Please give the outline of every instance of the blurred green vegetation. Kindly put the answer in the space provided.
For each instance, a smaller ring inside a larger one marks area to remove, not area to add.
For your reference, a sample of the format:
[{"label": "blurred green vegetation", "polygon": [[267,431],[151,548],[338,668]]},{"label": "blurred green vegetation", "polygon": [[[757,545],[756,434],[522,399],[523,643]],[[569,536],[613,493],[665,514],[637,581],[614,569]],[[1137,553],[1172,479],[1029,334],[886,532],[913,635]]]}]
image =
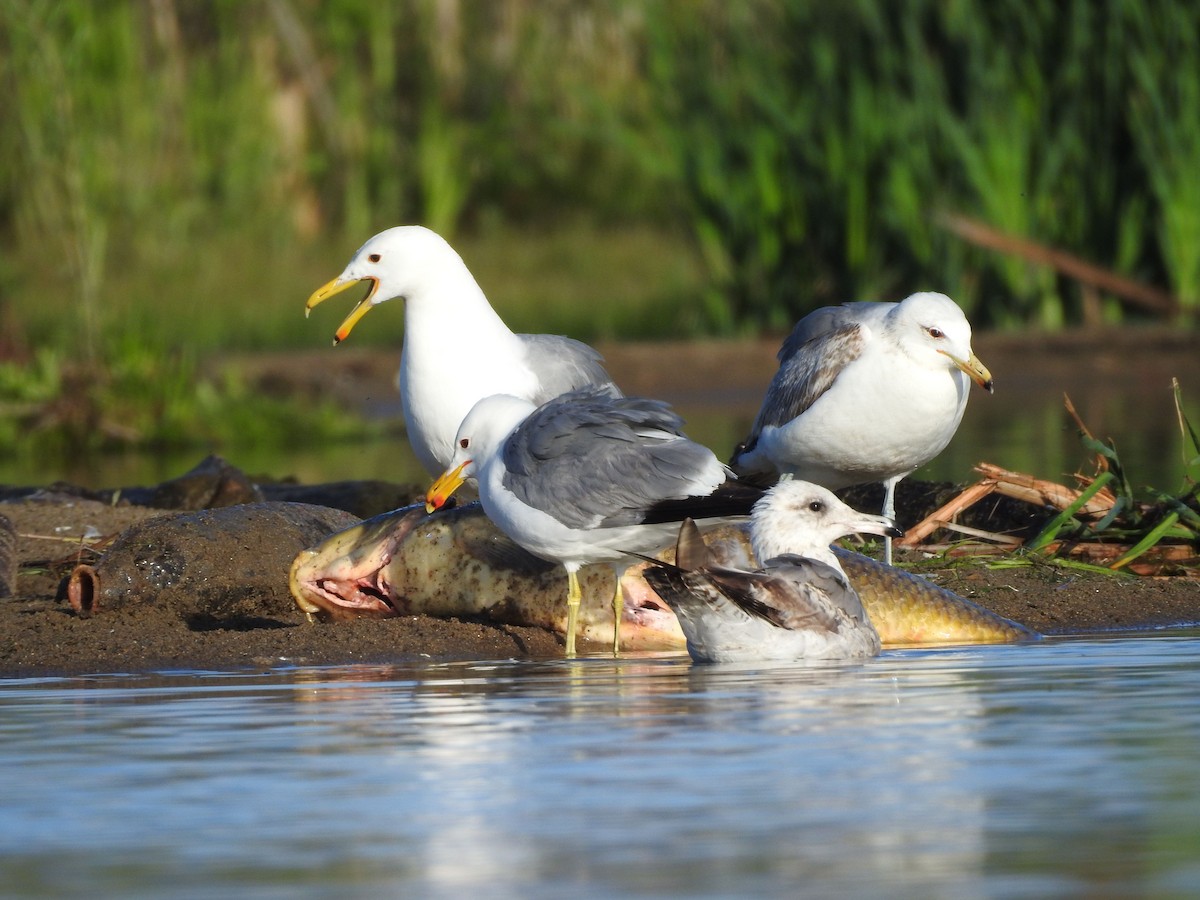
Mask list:
[{"label": "blurred green vegetation", "polygon": [[[145,0],[0,0],[0,447],[29,435],[29,396],[77,391],[111,419],[133,419],[129,441],[242,440],[273,413],[249,386],[200,378],[196,360],[227,349],[284,349],[325,343],[338,317],[305,322],[301,304],[371,233],[401,222],[422,222],[449,237],[514,329],[566,332],[581,338],[780,332],[812,307],[848,299],[897,299],[918,288],[946,290],[980,327],[1059,327],[1084,321],[1133,322],[1150,314],[1009,254],[971,245],[938,225],[938,213],[962,214],[1005,233],[1059,249],[1175,295],[1185,322],[1200,304],[1200,21],[1188,0],[845,0],[573,0],[406,0]],[[398,328],[367,324],[352,340],[396,347]],[[120,434],[79,428],[73,446],[121,441]],[[139,413],[110,414],[138,378]],[[335,413],[319,411],[320,427],[344,433]],[[240,414],[214,415],[224,397]]]}]

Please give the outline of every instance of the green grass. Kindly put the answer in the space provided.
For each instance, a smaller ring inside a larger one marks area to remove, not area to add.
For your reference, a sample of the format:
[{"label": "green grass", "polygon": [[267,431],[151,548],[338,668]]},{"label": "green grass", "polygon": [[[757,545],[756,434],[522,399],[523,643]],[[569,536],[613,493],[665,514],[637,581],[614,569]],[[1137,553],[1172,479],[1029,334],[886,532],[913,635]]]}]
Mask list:
[{"label": "green grass", "polygon": [[[177,257],[112,273],[97,294],[98,314],[89,328],[94,357],[77,353],[83,327],[73,319],[76,303],[39,270],[8,299],[25,343],[43,348],[26,359],[0,362],[0,452],[62,456],[135,447],[230,449],[346,439],[367,434],[373,427],[330,405],[263,395],[236,375],[207,376],[200,362],[229,353],[324,347],[353,301],[323,306],[306,320],[303,305],[310,292],[342,269],[357,243],[327,241],[281,251],[267,239],[250,240],[242,235],[218,237]],[[497,308],[515,330],[544,330],[595,340],[622,334],[654,338],[688,333],[697,320],[688,314],[689,299],[700,292],[702,272],[686,240],[651,228],[602,229],[575,222],[548,234],[502,230],[460,241],[459,249]],[[378,308],[352,335],[355,345],[399,348],[403,333],[403,301]]]},{"label": "green grass", "polygon": [[[589,261],[556,237],[565,220],[630,234],[629,285],[613,284],[634,310],[590,302],[591,317],[553,303],[555,319],[587,334],[640,333],[677,318],[684,332],[739,333],[782,328],[816,304],[942,288],[960,300],[980,324],[1062,326],[1078,321],[1084,304],[1078,287],[1043,268],[965,245],[932,224],[938,210],[954,211],[1175,291],[1189,308],[1200,301],[1200,203],[1192,174],[1200,140],[1200,26],[1187,0],[1039,3],[1017,0],[813,3],[808,0],[636,0],[541,4],[440,4],[298,3],[123,4],[68,0],[0,0],[0,85],[5,97],[0,143],[0,295],[43,287],[48,308],[29,324],[9,309],[0,318],[39,342],[52,315],[73,327],[80,351],[90,355],[121,308],[112,294],[154,272],[165,297],[188,280],[225,292],[224,264],[243,273],[236,290],[248,302],[271,302],[325,259],[312,242],[336,243],[339,260],[384,224],[418,220],[467,245],[515,229],[535,233],[580,267]],[[650,231],[686,238],[697,273],[655,269],[656,240],[636,262],[637,235]],[[213,339],[221,331],[195,310],[180,313],[198,339]],[[243,340],[287,340],[275,327],[251,323]],[[640,306],[644,289],[665,309],[652,315]],[[1106,299],[1106,317],[1139,317]]]},{"label": "green grass", "polygon": [[[1096,461],[1096,474],[1073,502],[1064,508],[1023,544],[1020,559],[1035,560],[1044,555],[1054,556],[1068,549],[1073,542],[1082,541],[1116,544],[1128,548],[1106,568],[1118,572],[1163,543],[1180,543],[1194,547],[1200,546],[1200,436],[1184,412],[1181,388],[1176,379],[1172,388],[1177,423],[1181,438],[1182,470],[1179,489],[1175,493],[1153,488],[1146,489],[1149,499],[1140,498],[1113,441],[1095,438],[1078,416],[1068,398],[1067,412],[1075,419],[1082,445]],[[1111,492],[1115,502],[1099,520],[1079,514],[1091,499],[1101,491]],[[1059,545],[1055,551],[1046,551],[1053,542]]]},{"label": "green grass", "polygon": [[[917,289],[945,289],[966,308],[977,326],[1058,328],[1080,322],[1086,298],[1076,284],[1021,261],[964,244],[933,224],[938,210],[960,213],[1176,292],[1191,314],[1200,300],[1200,181],[1193,174],[1200,145],[1200,22],[1187,0],[1037,3],[1020,0],[813,3],[808,0],[581,0],[569,4],[293,3],[124,4],[71,0],[0,0],[0,360],[10,359],[1,446],[13,446],[30,426],[19,411],[23,394],[56,388],[152,440],[201,439],[220,403],[251,403],[236,385],[209,384],[217,399],[194,397],[196,361],[223,351],[319,346],[329,341],[338,310],[304,321],[302,303],[371,233],[400,222],[428,223],[452,240],[502,315],[518,330],[563,332],[587,339],[779,332],[816,305],[850,299],[895,299]],[[399,345],[402,315],[396,307],[374,313],[352,340],[374,346]],[[1133,322],[1146,316],[1101,297],[1104,320]],[[150,428],[130,405],[139,396],[169,424]]]},{"label": "green grass", "polygon": [[[341,270],[361,241],[356,238],[278,246],[268,237],[238,232],[190,244],[186,252],[111,271],[98,292],[95,330],[105,357],[125,343],[146,345],[166,354],[185,351],[203,355],[218,352],[319,346],[326,343],[354,300],[320,306],[306,321],[303,304],[311,292]],[[699,325],[687,310],[704,287],[704,272],[687,239],[653,227],[602,228],[575,221],[553,231],[499,228],[458,240],[455,245],[496,308],[514,330],[563,332],[587,340],[616,336],[652,338],[690,335]],[[63,288],[53,272],[33,264],[6,300],[27,344],[71,350],[84,326],[78,319],[78,299]],[[399,347],[402,334],[402,301],[376,309],[351,339],[357,344]]]}]

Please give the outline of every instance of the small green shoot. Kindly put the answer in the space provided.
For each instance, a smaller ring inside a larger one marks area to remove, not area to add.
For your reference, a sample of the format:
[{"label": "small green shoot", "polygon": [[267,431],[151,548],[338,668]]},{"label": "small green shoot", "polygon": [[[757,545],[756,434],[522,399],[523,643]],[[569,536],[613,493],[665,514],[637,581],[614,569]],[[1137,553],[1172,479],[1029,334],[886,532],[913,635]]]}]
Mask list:
[{"label": "small green shoot", "polygon": [[1073,502],[1054,517],[1042,530],[1038,535],[1026,544],[1026,549],[1032,551],[1041,550],[1056,539],[1064,526],[1071,522],[1077,527],[1083,526],[1074,517],[1094,495],[1115,479],[1112,471],[1106,471],[1101,473]]}]

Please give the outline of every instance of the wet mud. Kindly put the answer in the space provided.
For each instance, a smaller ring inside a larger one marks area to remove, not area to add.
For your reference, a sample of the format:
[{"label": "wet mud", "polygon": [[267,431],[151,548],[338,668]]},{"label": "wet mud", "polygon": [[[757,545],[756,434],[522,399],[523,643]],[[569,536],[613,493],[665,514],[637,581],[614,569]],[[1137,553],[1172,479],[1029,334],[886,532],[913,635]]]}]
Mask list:
[{"label": "wet mud", "polygon": [[[544,629],[461,619],[414,616],[311,624],[288,596],[288,571],[295,554],[385,503],[420,492],[419,486],[389,485],[382,493],[351,481],[339,486],[265,488],[264,495],[284,498],[199,512],[166,510],[66,489],[7,497],[0,508],[0,570],[11,596],[0,596],[0,677],[177,670],[244,670],[286,666],[509,658],[553,658],[562,654],[561,637]],[[1043,563],[993,569],[994,560],[962,560],[932,565],[916,550],[897,557],[944,587],[984,607],[1045,634],[1071,634],[1166,627],[1200,622],[1200,582],[1192,578],[1101,575]],[[82,566],[101,576],[87,610],[78,596],[73,605],[69,585]],[[310,500],[320,496],[328,506],[286,499],[289,491]],[[913,496],[939,493],[920,483],[912,485]],[[604,645],[583,643],[582,652],[604,652]]]}]

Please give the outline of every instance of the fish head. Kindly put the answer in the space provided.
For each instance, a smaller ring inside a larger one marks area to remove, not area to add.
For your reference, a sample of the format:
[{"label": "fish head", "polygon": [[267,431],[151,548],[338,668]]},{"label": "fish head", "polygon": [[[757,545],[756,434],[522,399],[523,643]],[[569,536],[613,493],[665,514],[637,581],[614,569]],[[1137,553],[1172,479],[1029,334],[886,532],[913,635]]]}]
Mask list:
[{"label": "fish head", "polygon": [[396,595],[390,582],[388,568],[404,540],[426,516],[421,504],[417,504],[377,516],[333,534],[318,546],[302,551],[293,562],[288,585],[297,605],[310,619],[333,620],[361,618],[384,618],[399,615]]}]

